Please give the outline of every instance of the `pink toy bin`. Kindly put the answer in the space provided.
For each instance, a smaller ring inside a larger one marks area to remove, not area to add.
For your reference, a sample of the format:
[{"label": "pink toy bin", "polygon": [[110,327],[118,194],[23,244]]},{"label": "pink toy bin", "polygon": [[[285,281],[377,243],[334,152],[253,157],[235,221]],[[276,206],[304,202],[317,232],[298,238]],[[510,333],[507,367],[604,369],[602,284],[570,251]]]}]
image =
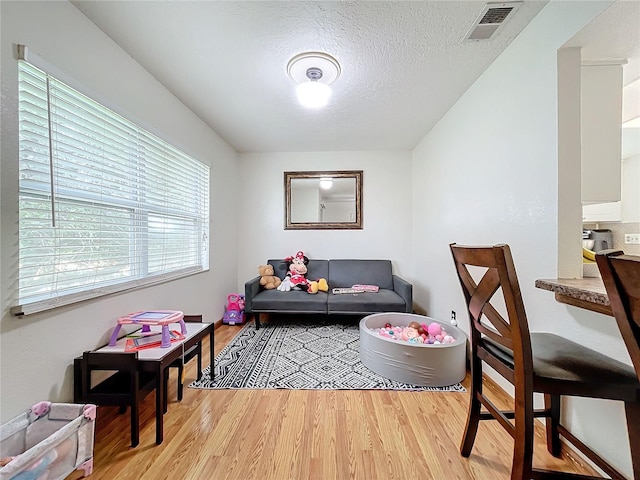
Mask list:
[{"label": "pink toy bin", "polygon": [[[403,313],[379,313],[364,317],[359,323],[360,337],[360,359],[365,366],[374,372],[386,378],[411,385],[441,387],[453,385],[463,380],[466,374],[466,334],[455,326],[422,315]],[[415,344],[383,337],[373,330],[384,327],[388,323],[392,325],[405,327],[412,321],[428,325],[434,322],[438,323],[456,341],[446,344]]]},{"label": "pink toy bin", "polygon": [[0,469],[0,480],[62,480],[69,476],[73,471],[82,469],[85,477],[91,474],[93,469],[93,452],[95,429],[96,406],[92,404],[79,404],[53,403],[44,401],[36,404],[15,418],[0,426],[0,458],[13,457],[11,461]]}]

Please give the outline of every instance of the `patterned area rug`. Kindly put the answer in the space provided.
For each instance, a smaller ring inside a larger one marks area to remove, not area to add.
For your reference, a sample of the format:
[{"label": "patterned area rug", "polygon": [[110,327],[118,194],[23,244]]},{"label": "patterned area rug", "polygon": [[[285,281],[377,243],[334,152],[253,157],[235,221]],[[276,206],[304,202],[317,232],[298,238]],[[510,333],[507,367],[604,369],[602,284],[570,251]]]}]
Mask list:
[{"label": "patterned area rug", "polygon": [[193,388],[208,389],[360,389],[427,391],[453,391],[466,392],[465,388],[458,384],[447,387],[430,387],[410,385],[387,379],[371,371],[360,362],[359,351],[359,325],[352,320],[342,321],[332,318],[331,322],[311,318],[300,322],[280,319],[271,321],[257,331],[252,323],[245,325],[215,359],[214,380],[210,377],[211,365],[205,369],[201,378],[188,386]]}]

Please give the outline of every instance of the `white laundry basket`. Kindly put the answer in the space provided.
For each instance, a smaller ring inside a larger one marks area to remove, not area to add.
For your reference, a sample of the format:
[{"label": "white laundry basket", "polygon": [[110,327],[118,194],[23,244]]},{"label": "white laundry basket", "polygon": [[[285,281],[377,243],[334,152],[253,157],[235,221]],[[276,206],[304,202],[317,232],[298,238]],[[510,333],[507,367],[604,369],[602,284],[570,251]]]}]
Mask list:
[{"label": "white laundry basket", "polygon": [[93,472],[93,453],[95,426],[96,406],[92,404],[79,404],[53,403],[44,401],[36,404],[15,418],[0,426],[0,458],[12,457],[11,461],[0,469],[0,480],[62,480],[75,470],[83,469],[85,477]]}]

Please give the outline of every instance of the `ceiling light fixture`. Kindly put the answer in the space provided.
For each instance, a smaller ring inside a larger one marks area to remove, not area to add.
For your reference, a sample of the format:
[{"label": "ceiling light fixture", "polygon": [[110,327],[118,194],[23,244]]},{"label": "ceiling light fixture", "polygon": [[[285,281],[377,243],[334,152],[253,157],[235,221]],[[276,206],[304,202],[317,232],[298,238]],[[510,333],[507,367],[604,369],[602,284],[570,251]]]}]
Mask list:
[{"label": "ceiling light fixture", "polygon": [[287,72],[294,82],[298,84],[296,91],[298,99],[303,106],[310,108],[320,108],[326,106],[332,91],[329,86],[338,78],[341,72],[341,68],[336,59],[326,53],[318,52],[306,52],[294,56],[289,62],[287,66]]},{"label": "ceiling light fixture", "polygon": [[327,177],[322,177],[319,183],[321,189],[327,190],[331,188],[332,186],[332,179]]}]

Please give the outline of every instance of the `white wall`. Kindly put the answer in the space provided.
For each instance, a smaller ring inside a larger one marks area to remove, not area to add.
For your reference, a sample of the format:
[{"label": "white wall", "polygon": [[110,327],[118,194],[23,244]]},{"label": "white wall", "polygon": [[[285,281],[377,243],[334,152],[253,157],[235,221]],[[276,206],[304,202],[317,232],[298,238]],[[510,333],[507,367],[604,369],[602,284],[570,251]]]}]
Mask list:
[{"label": "white wall", "polygon": [[355,200],[327,200],[325,203],[325,208],[322,212],[322,220],[325,222],[354,222],[356,217]]},{"label": "white wall", "polygon": [[[1,187],[1,279],[2,313],[0,328],[0,352],[1,421],[5,421],[39,400],[72,401],[72,358],[106,342],[119,315],[145,308],[178,309],[190,313],[202,313],[206,321],[221,319],[226,296],[237,283],[236,215],[233,209],[219,207],[237,196],[236,152],[231,148],[68,2],[4,2],[0,3],[2,89],[1,146],[2,168]],[[211,166],[211,200],[210,271],[173,282],[82,303],[23,318],[10,317],[9,308],[14,297],[17,278],[17,234],[18,212],[17,63],[13,52],[14,44],[26,44],[33,51],[104,99],[109,99],[133,120],[140,122],[151,131],[196,158]]]},{"label": "white wall", "polygon": [[[448,318],[451,310],[457,311],[461,327],[468,331],[463,295],[456,277],[448,244],[454,242],[465,244],[507,243],[511,246],[532,331],[552,331],[631,364],[613,318],[557,303],[552,293],[534,288],[535,279],[557,277],[558,148],[557,127],[557,85],[556,52],[563,44],[607,6],[610,2],[567,2],[551,1],[413,151],[413,221],[414,299],[437,318]],[[631,477],[630,458],[622,402],[571,401],[563,411],[571,431]],[[417,272],[438,272],[431,275],[417,275]]]},{"label": "white wall", "polygon": [[320,213],[320,197],[318,188],[309,185],[297,186],[291,186],[291,223],[318,222]]},{"label": "white wall", "polygon": [[635,155],[622,159],[622,222],[640,222],[640,154]]},{"label": "white wall", "polygon": [[[302,249],[310,259],[350,258],[369,259],[392,259],[394,272],[411,281],[411,152],[391,152],[359,152],[263,153],[239,154],[239,173],[242,179],[243,189],[233,206],[239,217],[239,229],[238,290],[244,293],[244,282],[256,276],[258,265],[263,264],[270,258],[284,258]],[[284,171],[313,171],[317,170],[363,170],[363,230],[284,230]]]}]

